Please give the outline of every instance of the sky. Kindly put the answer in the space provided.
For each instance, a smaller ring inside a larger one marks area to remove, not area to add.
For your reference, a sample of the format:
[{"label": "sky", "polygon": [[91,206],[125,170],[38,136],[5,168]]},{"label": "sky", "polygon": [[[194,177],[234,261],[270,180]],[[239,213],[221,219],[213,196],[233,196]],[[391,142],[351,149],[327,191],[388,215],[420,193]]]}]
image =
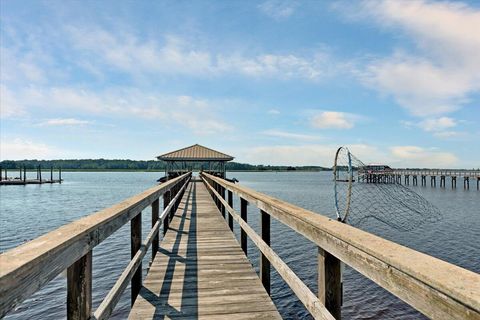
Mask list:
[{"label": "sky", "polygon": [[1,160],[95,158],[148,160],[167,152],[198,143],[234,156],[236,161],[255,164],[332,166],[337,147],[347,146],[356,157],[366,163],[385,163],[395,167],[480,168],[480,2],[386,0],[382,1],[198,1],[28,1],[0,0],[0,156]]}]

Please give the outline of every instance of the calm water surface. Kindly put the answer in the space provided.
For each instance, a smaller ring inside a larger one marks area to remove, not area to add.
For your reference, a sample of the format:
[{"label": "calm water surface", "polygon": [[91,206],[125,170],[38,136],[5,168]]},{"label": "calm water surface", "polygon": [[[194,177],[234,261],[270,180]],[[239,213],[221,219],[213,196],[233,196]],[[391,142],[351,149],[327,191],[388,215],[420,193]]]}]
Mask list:
[{"label": "calm water surface", "polygon": [[[79,218],[109,206],[153,186],[160,173],[129,172],[101,173],[79,172],[67,172],[62,175],[66,182],[59,185],[0,186],[0,251],[5,251]],[[474,189],[466,190],[459,188],[455,190],[415,186],[415,190],[442,210],[443,218],[440,222],[420,226],[412,231],[406,232],[393,229],[375,221],[370,221],[360,228],[385,238],[455,264],[480,274],[480,192]],[[230,173],[229,177],[236,177],[243,185],[330,217],[334,217],[331,173],[281,173],[269,172],[265,173]],[[422,315],[347,266],[344,273],[344,302],[342,313],[344,319],[420,319]],[[127,265],[130,258],[129,226],[126,225],[94,249],[93,270],[94,309],[98,306]],[[272,219],[272,247],[313,291],[317,292],[316,246],[284,225]],[[66,281],[63,273],[18,307],[5,319],[39,319],[43,318],[60,319],[65,318]],[[287,319],[306,319],[311,318],[293,293],[274,270],[272,276],[272,298],[283,317]],[[130,303],[129,288],[127,288],[113,315],[114,320],[127,318]],[[259,211],[253,206],[249,206],[249,223],[259,232]],[[258,269],[258,251],[249,241],[249,255],[254,266]],[[144,212],[144,238],[150,227],[150,209]],[[146,256],[143,266],[147,268],[150,255]],[[238,209],[238,201],[234,197],[235,205]],[[239,234],[238,225],[234,231]]]}]

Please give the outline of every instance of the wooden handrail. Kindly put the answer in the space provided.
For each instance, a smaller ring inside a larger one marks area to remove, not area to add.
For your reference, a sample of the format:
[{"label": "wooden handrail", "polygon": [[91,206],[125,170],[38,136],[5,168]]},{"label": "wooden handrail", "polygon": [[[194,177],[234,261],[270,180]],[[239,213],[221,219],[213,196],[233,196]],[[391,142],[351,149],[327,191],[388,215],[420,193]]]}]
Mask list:
[{"label": "wooden handrail", "polygon": [[413,175],[436,176],[450,176],[457,177],[455,176],[464,177],[480,178],[480,170],[465,170],[443,169],[426,169],[428,170],[422,169],[392,169],[394,170],[389,172],[386,174],[399,175]]},{"label": "wooden handrail", "polygon": [[313,242],[321,248],[358,271],[427,316],[434,319],[449,319],[453,318],[472,319],[480,319],[480,275],[470,271],[371,234],[356,228],[245,187],[234,184],[219,178],[202,172],[203,176],[251,203]]},{"label": "wooden handrail", "polygon": [[[125,224],[140,214],[142,210],[156,202],[162,194],[172,189],[180,190],[178,184],[187,185],[183,183],[191,177],[190,172],[147,190],[111,207],[90,215],[68,224],[4,253],[0,254],[0,317],[4,316],[12,309],[66,269],[69,268],[69,276],[68,283],[74,284],[79,281],[71,281],[70,277],[72,266],[76,266],[86,257],[90,256],[90,274],[84,283],[76,289],[83,290],[91,290],[91,250]],[[82,311],[89,317],[91,301],[81,302],[87,305],[87,309]],[[181,192],[178,192],[169,205],[171,209]],[[148,238],[145,244],[150,245],[151,241],[159,231],[153,232],[152,239]],[[84,316],[75,314],[74,317],[84,318]],[[131,262],[127,268],[134,269]],[[91,300],[91,291],[89,297],[83,297]],[[154,224],[158,227],[161,224]]]},{"label": "wooden handrail", "polygon": [[95,319],[101,320],[109,318],[120,298],[128,283],[132,278],[135,272],[139,267],[155,237],[159,232],[159,228],[161,224],[166,217],[173,205],[179,201],[179,199],[189,182],[187,178],[176,195],[169,203],[160,216],[150,231],[140,248],[130,262],[122,274],[95,312],[92,320]]},{"label": "wooden handrail", "polygon": [[282,277],[313,316],[317,319],[334,320],[334,319],[319,299],[315,295],[275,252],[270,247],[240,216],[231,206],[228,202],[224,200],[218,192],[211,185],[204,177],[203,179],[204,183],[213,195],[218,198],[232,217],[246,233],[259,249],[268,259]]}]

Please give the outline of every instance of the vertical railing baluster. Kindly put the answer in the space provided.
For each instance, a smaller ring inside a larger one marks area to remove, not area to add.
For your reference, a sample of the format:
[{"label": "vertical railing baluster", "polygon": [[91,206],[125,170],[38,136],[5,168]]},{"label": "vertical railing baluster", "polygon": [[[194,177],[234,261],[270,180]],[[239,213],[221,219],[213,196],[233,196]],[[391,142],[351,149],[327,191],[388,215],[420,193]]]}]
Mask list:
[{"label": "vertical railing baluster", "polygon": [[[232,209],[233,207],[233,192],[230,190],[228,190],[228,204]],[[228,224],[231,231],[233,231],[233,218],[232,214],[228,213]]]},{"label": "vertical railing baluster", "polygon": [[92,251],[90,251],[70,266],[67,269],[67,319],[72,320],[84,320],[89,319],[91,315],[92,299]]},{"label": "vertical railing baluster", "polygon": [[[225,200],[226,196],[225,198],[225,191],[226,191],[225,187],[221,186],[220,190],[221,192],[220,194],[223,199]],[[221,208],[222,214],[225,218],[226,216],[226,212],[224,204],[221,201]]]},{"label": "vertical railing baluster", "polygon": [[318,286],[319,290],[318,297],[335,319],[341,319],[342,288],[341,279],[341,264],[340,260],[326,251],[319,247],[318,250]]},{"label": "vertical railing baluster", "polygon": [[[248,203],[245,199],[241,198],[240,199],[241,213],[241,217],[246,223],[247,221],[247,209]],[[244,252],[246,256],[248,256],[247,239],[247,235],[245,231],[241,228],[241,247]]]},{"label": "vertical railing baluster", "polygon": [[[151,223],[153,228],[157,222],[159,218],[159,199],[158,199],[153,202],[151,207],[152,209],[152,219]],[[159,247],[159,234],[157,231],[157,235],[153,238],[152,245],[152,263],[154,260]]]},{"label": "vertical railing baluster", "polygon": [[[170,202],[170,191],[166,191],[163,195],[164,210],[165,210]],[[169,227],[169,213],[167,213],[167,217],[166,215],[163,221],[163,234],[165,235]]]},{"label": "vertical railing baluster", "polygon": [[[260,278],[264,287],[269,295],[270,293],[270,263],[267,257],[262,253],[260,261]],[[261,211],[261,235],[263,240],[266,244],[270,245],[270,215],[262,210]]]},{"label": "vertical railing baluster", "polygon": [[[141,248],[142,228],[142,213],[140,212],[131,221],[131,258],[133,259],[137,252]],[[140,291],[142,283],[142,264],[140,263],[137,270],[134,274],[131,280],[131,303],[133,307],[136,298]]]}]

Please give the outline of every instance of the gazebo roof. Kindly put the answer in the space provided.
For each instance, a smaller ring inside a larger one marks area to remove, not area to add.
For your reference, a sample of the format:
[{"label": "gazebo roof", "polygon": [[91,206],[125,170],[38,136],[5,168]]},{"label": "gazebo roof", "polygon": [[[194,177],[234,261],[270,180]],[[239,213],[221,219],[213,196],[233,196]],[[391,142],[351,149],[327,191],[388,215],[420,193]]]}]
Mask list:
[{"label": "gazebo roof", "polygon": [[157,159],[167,161],[230,161],[234,159],[234,157],[228,155],[212,149],[197,144],[191,146],[174,151],[158,156]]}]

